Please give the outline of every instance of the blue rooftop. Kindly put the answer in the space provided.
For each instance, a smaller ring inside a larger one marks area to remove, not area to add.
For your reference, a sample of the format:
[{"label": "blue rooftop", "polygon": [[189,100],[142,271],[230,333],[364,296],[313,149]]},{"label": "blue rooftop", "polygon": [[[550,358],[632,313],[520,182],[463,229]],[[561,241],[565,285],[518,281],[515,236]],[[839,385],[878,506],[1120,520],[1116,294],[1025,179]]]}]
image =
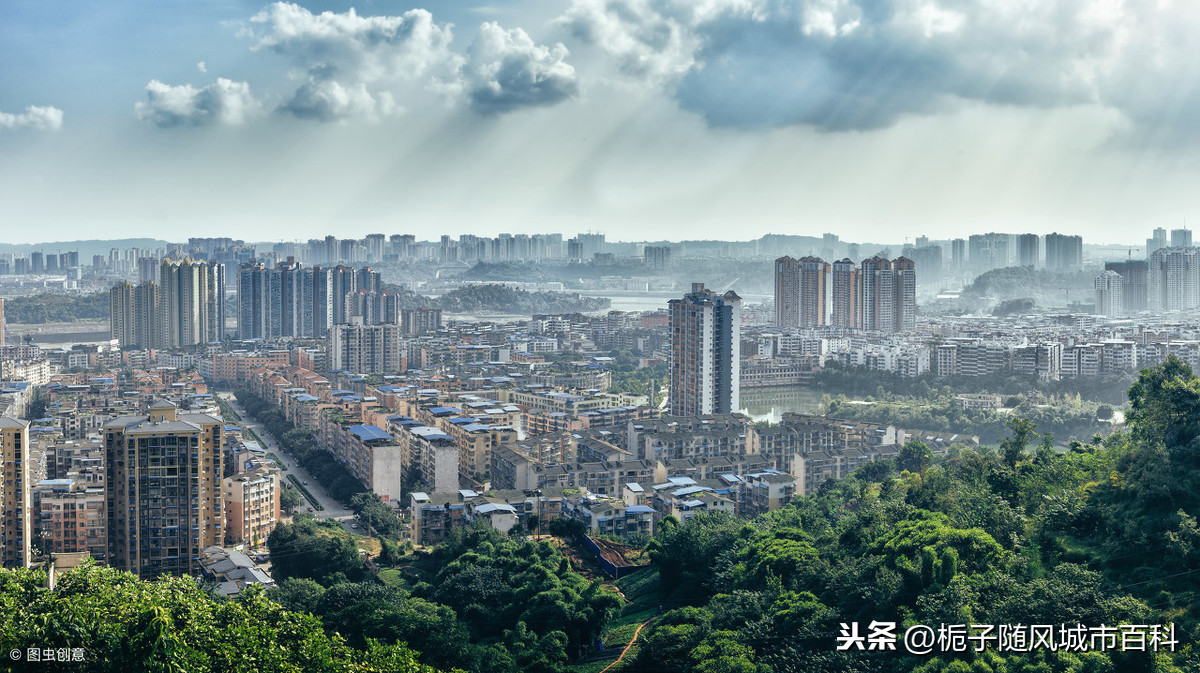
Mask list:
[{"label": "blue rooftop", "polygon": [[382,440],[392,440],[391,435],[385,431],[373,425],[359,425],[350,427],[349,431],[355,434],[361,441]]}]

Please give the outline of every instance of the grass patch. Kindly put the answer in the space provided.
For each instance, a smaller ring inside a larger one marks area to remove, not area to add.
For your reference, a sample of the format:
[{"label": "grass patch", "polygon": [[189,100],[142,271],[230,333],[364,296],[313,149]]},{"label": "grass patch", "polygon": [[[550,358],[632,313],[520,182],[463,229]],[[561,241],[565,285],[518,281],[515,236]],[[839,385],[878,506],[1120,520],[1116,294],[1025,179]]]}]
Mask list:
[{"label": "grass patch", "polygon": [[381,551],[381,546],[379,540],[370,536],[355,536],[351,535],[358,548],[366,550],[372,558],[377,557]]},{"label": "grass patch", "polygon": [[386,585],[398,588],[407,588],[407,583],[404,579],[399,569],[395,568],[388,568],[379,572],[377,578]]},{"label": "grass patch", "polygon": [[[569,666],[568,670],[574,673],[599,673],[609,666],[614,660],[616,655],[620,655],[618,649],[614,656],[596,659]],[[608,672],[613,673],[620,669],[624,662],[615,666]]]}]

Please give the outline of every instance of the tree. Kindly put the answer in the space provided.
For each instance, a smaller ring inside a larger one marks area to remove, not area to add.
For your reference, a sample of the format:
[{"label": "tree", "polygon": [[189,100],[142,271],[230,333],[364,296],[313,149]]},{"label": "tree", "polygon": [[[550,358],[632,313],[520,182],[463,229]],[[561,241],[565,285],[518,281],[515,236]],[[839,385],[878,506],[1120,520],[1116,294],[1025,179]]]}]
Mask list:
[{"label": "tree", "polygon": [[[339,636],[327,634],[315,616],[290,610],[268,598],[258,586],[249,587],[232,600],[213,602],[190,577],[169,577],[143,582],[131,574],[87,564],[62,574],[55,592],[44,590],[45,572],[28,569],[0,571],[0,623],[0,642],[6,651],[36,645],[41,648],[84,648],[88,662],[81,669],[114,673],[125,671],[212,673],[256,673],[260,671],[290,671],[310,673],[333,673],[337,671],[431,673],[433,669],[418,664],[415,653],[403,645],[371,643],[357,650]],[[45,662],[45,670],[69,670]]]},{"label": "tree", "polygon": [[379,565],[386,566],[394,566],[399,560],[399,554],[395,544],[381,537],[378,539],[381,549],[380,554],[376,557],[376,561]]},{"label": "tree", "polygon": [[933,457],[931,449],[923,442],[919,440],[911,440],[902,447],[896,460],[897,467],[902,471],[906,470],[910,472],[921,472],[931,465]]},{"label": "tree", "polygon": [[1014,468],[1020,457],[1032,440],[1035,434],[1036,425],[1028,419],[1020,417],[1012,417],[1006,424],[1012,433],[1010,438],[1001,441],[1001,448],[1005,463]]},{"label": "tree", "polygon": [[1186,445],[1200,433],[1200,384],[1189,365],[1172,354],[1159,366],[1141,371],[1137,380],[1129,389],[1130,410],[1126,416],[1126,422],[1133,430],[1134,436],[1142,441],[1160,443],[1167,447]]},{"label": "tree", "polygon": [[280,505],[281,509],[290,512],[302,505],[303,499],[298,490],[281,482],[282,488],[280,494]]},{"label": "tree", "polygon": [[340,576],[355,582],[368,576],[368,569],[354,542],[340,535],[320,535],[315,519],[303,517],[293,524],[281,524],[274,529],[268,539],[273,575],[278,579],[292,577],[313,579],[328,586],[336,582]]},{"label": "tree", "polygon": [[1101,420],[1109,420],[1113,418],[1114,412],[1112,406],[1106,404],[1098,406],[1096,414],[1097,418]]}]

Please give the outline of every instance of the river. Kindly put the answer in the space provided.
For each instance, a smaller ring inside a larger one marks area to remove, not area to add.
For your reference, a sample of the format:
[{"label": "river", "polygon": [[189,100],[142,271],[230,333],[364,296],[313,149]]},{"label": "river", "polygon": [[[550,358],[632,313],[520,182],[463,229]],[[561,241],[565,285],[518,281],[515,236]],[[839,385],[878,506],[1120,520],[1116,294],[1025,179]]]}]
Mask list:
[{"label": "river", "polygon": [[819,409],[822,392],[799,386],[744,389],[740,392],[740,411],[749,416],[756,422],[765,421],[772,423],[779,423],[784,413],[792,412],[799,413],[816,413]]}]

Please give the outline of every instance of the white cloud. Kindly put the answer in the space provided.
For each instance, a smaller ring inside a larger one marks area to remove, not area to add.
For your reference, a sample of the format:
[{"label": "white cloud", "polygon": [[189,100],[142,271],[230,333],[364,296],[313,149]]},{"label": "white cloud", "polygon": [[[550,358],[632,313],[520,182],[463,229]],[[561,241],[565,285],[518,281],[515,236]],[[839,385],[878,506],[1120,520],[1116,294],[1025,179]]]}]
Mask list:
[{"label": "white cloud", "polygon": [[197,65],[198,70],[202,73],[207,73],[207,69],[205,61],[201,61],[197,63]]},{"label": "white cloud", "polygon": [[416,8],[398,16],[359,16],[353,8],[344,13],[324,12],[317,15],[293,3],[277,2],[251,18],[252,22],[265,24],[268,32],[259,39],[253,50],[269,50],[288,57],[307,72],[306,81],[279,110],[304,118],[325,121],[337,120],[358,114],[372,115],[383,110],[383,102],[400,90],[424,88],[435,91],[454,90],[462,58],[451,50],[452,26],[436,24],[428,11]]},{"label": "white cloud", "polygon": [[710,125],[744,127],[807,125],[823,130],[861,130],[891,126],[904,116],[937,113],[966,100],[995,105],[1054,107],[1084,104],[1112,105],[1131,118],[1188,128],[1200,109],[1200,93],[1188,39],[1200,26],[1200,11],[1168,0],[1155,3],[1079,0],[876,0],[575,0],[559,22],[580,39],[603,50],[629,76],[663,85],[682,107],[703,116]]},{"label": "white cloud", "polygon": [[577,38],[587,43],[596,45],[616,58],[622,71],[633,76],[657,80],[681,75],[692,67],[699,40],[691,31],[691,22],[672,12],[663,12],[669,6],[649,0],[576,0],[558,23],[566,28]]},{"label": "white cloud", "polygon": [[186,126],[202,126],[215,124],[232,125],[242,124],[259,111],[260,105],[254,98],[247,83],[218,78],[215,83],[199,88],[187,85],[170,86],[154,79],[146,86],[147,100],[135,104],[135,113],[140,120],[150,122],[162,128]]},{"label": "white cloud", "polygon": [[362,82],[346,87],[333,80],[320,80],[312,79],[296,91],[292,99],[283,105],[280,110],[300,118],[325,122],[340,121],[354,117],[364,117],[370,119],[376,119],[381,116],[394,114],[398,109],[390,93],[382,92],[374,97]]},{"label": "white cloud", "polygon": [[521,29],[504,30],[497,22],[483,23],[476,39],[470,47],[464,73],[470,107],[483,114],[503,113],[520,108],[554,105],[577,95],[579,87],[574,68],[565,62],[569,50],[560,43],[550,47],[538,45]]},{"label": "white cloud", "polygon": [[0,129],[14,129],[29,128],[37,130],[61,130],[63,119],[63,111],[52,106],[31,106],[27,107],[23,113],[10,113],[0,112]]}]

